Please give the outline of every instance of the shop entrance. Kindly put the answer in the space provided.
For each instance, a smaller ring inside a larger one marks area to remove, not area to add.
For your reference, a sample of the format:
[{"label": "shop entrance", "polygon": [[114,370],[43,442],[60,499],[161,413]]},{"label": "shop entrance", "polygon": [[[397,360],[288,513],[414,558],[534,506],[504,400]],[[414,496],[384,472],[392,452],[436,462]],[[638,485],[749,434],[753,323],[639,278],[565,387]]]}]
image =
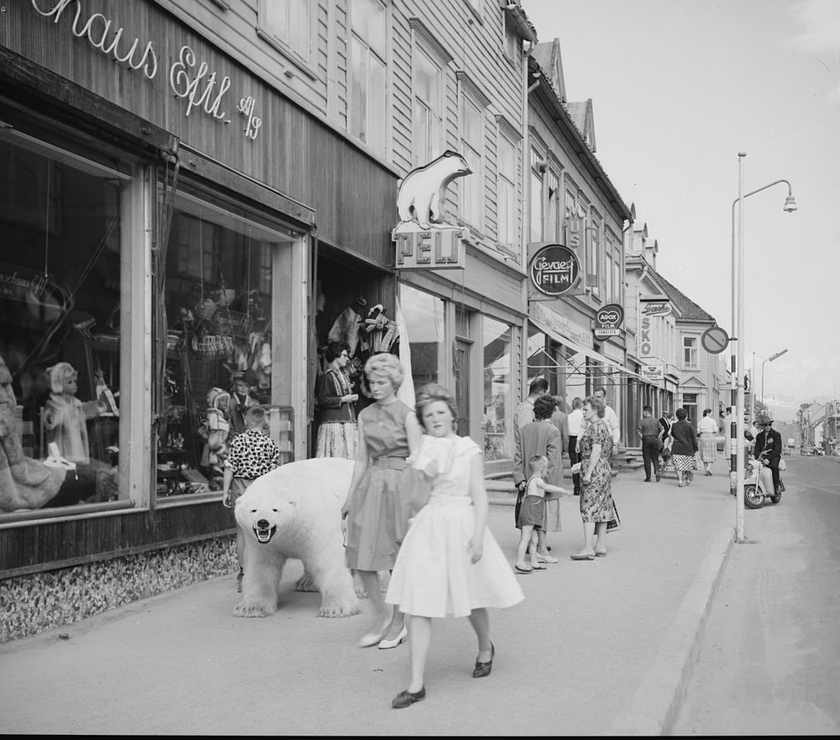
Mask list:
[{"label": "shop entrance", "polygon": [[[315,380],[326,368],[325,351],[330,341],[343,341],[348,345],[351,361],[347,367],[354,392],[358,393],[357,413],[372,402],[364,382],[363,365],[370,356],[379,352],[397,352],[399,337],[395,322],[395,282],[393,276],[322,242],[317,249],[314,339],[316,361],[310,391],[314,399]],[[309,457],[313,457],[320,419],[317,404],[313,402],[310,407],[314,409],[309,431]]]}]

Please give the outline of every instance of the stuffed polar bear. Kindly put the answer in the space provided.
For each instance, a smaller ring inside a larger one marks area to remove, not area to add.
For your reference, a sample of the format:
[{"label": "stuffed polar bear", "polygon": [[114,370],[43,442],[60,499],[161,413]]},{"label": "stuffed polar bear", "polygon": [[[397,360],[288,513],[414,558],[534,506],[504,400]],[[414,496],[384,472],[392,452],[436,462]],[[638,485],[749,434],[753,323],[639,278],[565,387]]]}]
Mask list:
[{"label": "stuffed polar bear", "polygon": [[341,458],[316,458],[285,464],[255,480],[236,502],[235,517],[245,536],[243,591],[242,599],[232,613],[237,617],[265,617],[278,610],[279,588],[285,562],[289,558],[301,559],[305,572],[296,582],[296,591],[321,591],[322,596],[319,617],[347,617],[359,613],[360,605],[351,574],[346,565],[341,529],[341,508],[348,494],[355,461]]}]

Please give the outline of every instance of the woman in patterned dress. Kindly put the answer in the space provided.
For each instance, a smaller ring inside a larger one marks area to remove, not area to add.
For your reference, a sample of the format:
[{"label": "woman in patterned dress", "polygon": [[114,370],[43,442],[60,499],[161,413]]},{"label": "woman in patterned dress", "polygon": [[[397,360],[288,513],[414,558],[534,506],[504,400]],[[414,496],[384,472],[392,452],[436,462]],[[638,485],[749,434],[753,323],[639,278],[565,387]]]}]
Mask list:
[{"label": "woman in patterned dress", "polygon": [[350,459],[356,459],[358,437],[355,404],[359,396],[353,392],[350,381],[345,369],[349,362],[349,346],[344,342],[329,342],[324,356],[328,363],[326,371],[317,378],[316,385],[316,396],[321,416],[316,445],[316,457],[340,457]]},{"label": "woman in patterned dress", "polygon": [[419,447],[421,429],[414,411],[398,399],[396,394],[404,378],[404,373],[398,357],[389,353],[378,353],[367,360],[364,369],[374,403],[362,410],[358,416],[359,439],[355,465],[348,496],[341,514],[346,518],[346,566],[358,572],[374,611],[372,627],[358,640],[359,647],[393,648],[400,644],[407,634],[402,613],[397,609],[392,610],[384,603],[378,572],[393,570],[398,548],[407,528],[411,490],[411,471],[405,459]]},{"label": "woman in patterned dress", "polygon": [[606,536],[608,523],[617,519],[611,488],[612,473],[610,463],[612,448],[612,437],[604,418],[606,406],[604,400],[596,396],[590,396],[584,400],[582,410],[586,424],[584,432],[579,440],[581,461],[581,484],[580,509],[584,534],[584,546],[582,550],[570,556],[571,560],[593,560],[597,557],[606,557]]},{"label": "woman in patterned dress", "polygon": [[679,480],[679,487],[688,486],[693,480],[693,472],[696,466],[696,454],[698,450],[698,443],[697,436],[687,419],[687,412],[683,407],[676,410],[677,420],[671,428],[671,435],[673,439],[672,454],[675,467]]}]

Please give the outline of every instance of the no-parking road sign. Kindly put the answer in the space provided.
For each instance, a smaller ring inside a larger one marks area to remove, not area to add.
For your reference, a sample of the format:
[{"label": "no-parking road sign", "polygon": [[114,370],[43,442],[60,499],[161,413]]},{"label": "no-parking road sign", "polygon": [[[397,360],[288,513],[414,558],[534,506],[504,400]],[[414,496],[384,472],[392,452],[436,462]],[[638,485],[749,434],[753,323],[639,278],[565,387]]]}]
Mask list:
[{"label": "no-parking road sign", "polygon": [[723,352],[727,347],[730,340],[728,335],[725,330],[718,326],[714,326],[704,331],[701,337],[701,344],[706,351],[712,354],[718,354]]}]

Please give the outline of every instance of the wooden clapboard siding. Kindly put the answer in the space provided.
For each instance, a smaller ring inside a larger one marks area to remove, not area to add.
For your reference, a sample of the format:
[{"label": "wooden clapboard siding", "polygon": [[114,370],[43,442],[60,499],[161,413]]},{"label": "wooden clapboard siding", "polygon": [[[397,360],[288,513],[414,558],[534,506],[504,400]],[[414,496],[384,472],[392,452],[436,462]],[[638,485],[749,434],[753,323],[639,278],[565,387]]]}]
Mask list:
[{"label": "wooden clapboard siding", "polygon": [[[255,57],[247,67],[214,49],[199,36],[151,3],[105,4],[91,2],[89,12],[102,8],[117,26],[125,26],[127,36],[154,40],[163,66],[154,80],[148,80],[138,71],[130,71],[71,34],[69,17],[62,17],[57,25],[39,15],[26,3],[11,5],[4,28],[19,28],[18,35],[4,34],[0,41],[18,53],[172,133],[189,146],[316,210],[318,230],[324,237],[382,266],[393,262],[387,230],[396,220],[395,174],[299,106],[293,104],[272,87],[251,75],[250,68],[269,78],[281,62],[264,58],[254,31],[249,51]],[[172,93],[166,71],[183,44],[189,44],[220,78],[230,76],[231,86],[223,105],[232,123],[224,125],[197,108],[186,115],[187,102]],[[246,120],[233,109],[241,96],[252,95],[258,103],[255,112],[264,120],[257,139],[250,142],[241,131]],[[233,3],[225,16],[231,18],[234,38],[244,35],[245,12],[242,3]],[[318,48],[326,48],[326,12],[320,12]],[[312,102],[327,93],[316,85],[307,95]],[[323,50],[315,59],[327,63]],[[87,105],[96,106],[94,98]]]},{"label": "wooden clapboard siding", "polygon": [[64,567],[127,555],[214,536],[230,535],[234,532],[230,512],[215,500],[202,503],[193,503],[188,506],[166,506],[153,511],[145,510],[122,510],[117,513],[105,515],[92,514],[68,520],[46,519],[13,528],[0,529],[0,579],[46,570],[52,567]]}]

